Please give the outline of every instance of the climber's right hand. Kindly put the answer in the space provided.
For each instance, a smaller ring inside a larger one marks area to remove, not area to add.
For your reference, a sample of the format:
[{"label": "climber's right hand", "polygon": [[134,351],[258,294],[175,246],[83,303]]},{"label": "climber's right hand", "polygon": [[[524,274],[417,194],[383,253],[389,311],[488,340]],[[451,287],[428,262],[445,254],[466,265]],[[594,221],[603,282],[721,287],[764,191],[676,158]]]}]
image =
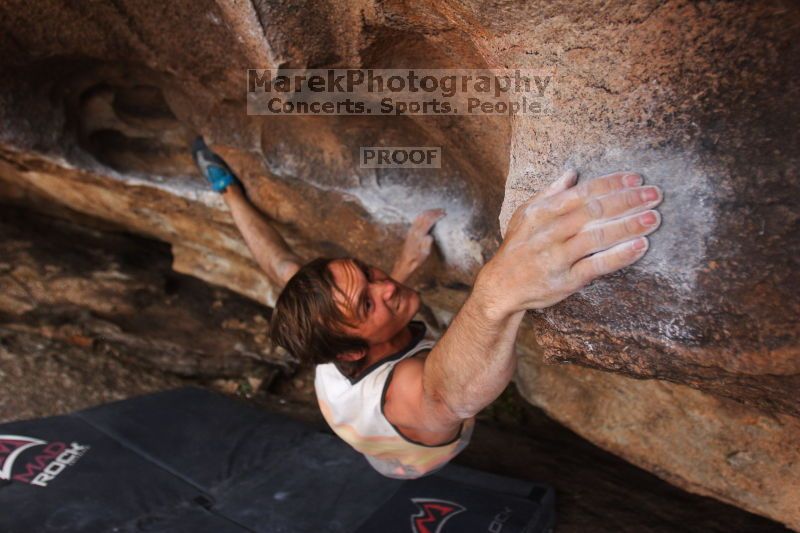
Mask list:
[{"label": "climber's right hand", "polygon": [[660,214],[654,209],[662,200],[662,191],[656,186],[642,186],[642,177],[636,173],[619,172],[577,184],[577,172],[568,171],[548,188],[521,205],[514,213],[507,227],[504,240],[495,256],[483,267],[476,280],[474,291],[482,291],[492,316],[501,319],[523,310],[548,307],[564,299],[599,277],[621,269],[639,260],[647,251],[650,242],[645,236],[656,230],[661,222]]}]

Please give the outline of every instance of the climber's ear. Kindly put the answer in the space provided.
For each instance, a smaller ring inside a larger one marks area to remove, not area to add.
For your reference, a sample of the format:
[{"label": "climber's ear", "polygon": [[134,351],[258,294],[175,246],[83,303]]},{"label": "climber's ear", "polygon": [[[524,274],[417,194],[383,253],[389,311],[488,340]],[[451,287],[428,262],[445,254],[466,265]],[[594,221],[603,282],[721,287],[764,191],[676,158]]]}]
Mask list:
[{"label": "climber's ear", "polygon": [[354,362],[359,360],[365,357],[368,351],[365,350],[355,350],[341,353],[337,355],[337,359],[343,362]]}]

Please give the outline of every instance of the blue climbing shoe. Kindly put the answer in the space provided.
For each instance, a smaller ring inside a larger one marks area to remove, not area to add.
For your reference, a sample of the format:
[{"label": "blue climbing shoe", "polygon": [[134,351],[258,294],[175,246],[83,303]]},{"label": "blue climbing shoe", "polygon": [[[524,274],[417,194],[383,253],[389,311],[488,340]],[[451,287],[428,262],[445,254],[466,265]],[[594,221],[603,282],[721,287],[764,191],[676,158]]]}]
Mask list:
[{"label": "blue climbing shoe", "polygon": [[195,161],[202,174],[206,177],[214,191],[221,193],[232,183],[241,184],[232,171],[221,157],[216,154],[207,146],[202,137],[198,137],[192,144],[192,153]]}]

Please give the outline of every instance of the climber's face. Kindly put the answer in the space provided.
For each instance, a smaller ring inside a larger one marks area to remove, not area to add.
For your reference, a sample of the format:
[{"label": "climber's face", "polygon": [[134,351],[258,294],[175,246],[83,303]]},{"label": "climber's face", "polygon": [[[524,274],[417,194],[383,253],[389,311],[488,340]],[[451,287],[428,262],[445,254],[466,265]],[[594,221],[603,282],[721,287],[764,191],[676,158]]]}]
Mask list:
[{"label": "climber's face", "polygon": [[420,307],[420,298],[416,291],[390,278],[384,271],[355,259],[340,259],[330,263],[329,267],[339,290],[334,295],[335,301],[350,322],[358,327],[345,328],[346,333],[363,338],[370,346],[371,350],[391,349]]}]

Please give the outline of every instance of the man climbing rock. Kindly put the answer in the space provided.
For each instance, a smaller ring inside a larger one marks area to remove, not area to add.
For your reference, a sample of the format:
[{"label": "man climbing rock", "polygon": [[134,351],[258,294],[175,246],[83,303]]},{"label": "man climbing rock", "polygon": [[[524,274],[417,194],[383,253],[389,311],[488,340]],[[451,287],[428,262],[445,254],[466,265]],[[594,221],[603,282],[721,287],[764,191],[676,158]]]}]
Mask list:
[{"label": "man climbing rock", "polygon": [[514,344],[525,310],[545,308],[561,301],[602,275],[612,273],[639,260],[649,248],[647,236],[661,224],[660,214],[654,209],[662,200],[660,188],[643,185],[641,175],[622,171],[578,184],[576,171],[570,171],[518,208],[510,220],[503,243],[493,258],[479,271],[469,296],[438,342],[428,337],[423,323],[412,320],[420,307],[419,293],[402,284],[428,256],[433,241],[428,232],[444,213],[438,210],[422,213],[413,223],[399,258],[390,274],[355,258],[318,258],[304,265],[262,214],[248,200],[233,171],[198,138],[193,147],[196,162],[215,190],[221,193],[256,261],[275,284],[284,287],[273,312],[270,335],[275,343],[316,368],[315,388],[322,414],[335,433],[366,457],[372,466],[387,477],[416,478],[444,466],[469,443],[476,414],[498,397],[513,377],[517,360]]}]

